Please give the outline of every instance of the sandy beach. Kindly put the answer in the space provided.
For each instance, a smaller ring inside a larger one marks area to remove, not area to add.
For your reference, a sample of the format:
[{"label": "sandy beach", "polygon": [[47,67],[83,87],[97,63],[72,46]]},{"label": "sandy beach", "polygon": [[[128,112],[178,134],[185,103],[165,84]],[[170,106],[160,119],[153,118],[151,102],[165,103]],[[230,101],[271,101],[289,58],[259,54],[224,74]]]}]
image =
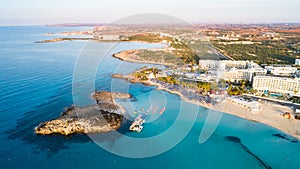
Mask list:
[{"label": "sandy beach", "polygon": [[[289,120],[285,118],[280,114],[286,112],[292,113],[291,108],[273,104],[268,102],[260,102],[260,112],[256,114],[250,112],[241,106],[234,103],[226,99],[221,103],[225,105],[221,107],[213,106],[210,104],[201,102],[198,100],[191,100],[186,97],[180,92],[171,90],[165,87],[161,84],[150,80],[145,81],[141,81],[133,76],[133,74],[126,75],[122,75],[118,74],[115,78],[120,78],[125,79],[133,83],[137,83],[139,82],[148,85],[153,86],[157,86],[157,90],[164,90],[170,93],[178,95],[185,101],[194,104],[210,109],[240,117],[248,120],[260,122],[278,129],[295,137],[300,140],[300,120],[296,120],[293,115]],[[171,65],[165,63],[153,62],[146,60],[138,56],[138,50],[127,50],[115,54],[112,56],[121,60],[129,62],[144,63],[152,64]],[[162,50],[169,50],[167,47]]]},{"label": "sandy beach", "polygon": [[203,107],[210,109],[215,110],[221,113],[225,113],[240,117],[241,118],[253,121],[261,122],[262,123],[271,126],[291,135],[299,140],[300,140],[300,121],[295,119],[293,116],[289,119],[284,118],[280,113],[289,112],[293,111],[288,107],[283,106],[269,103],[260,102],[261,111],[256,114],[250,112],[241,106],[234,103],[226,99],[221,103],[225,106],[215,106],[195,100],[191,100],[187,98],[181,93],[177,91],[173,91],[169,89],[164,87],[159,83],[154,82],[149,80],[145,81],[138,81],[134,76],[130,74],[131,75],[118,75],[114,78],[120,78],[125,79],[133,83],[139,82],[151,86],[157,86],[157,90],[164,90],[170,93],[178,95],[185,101]]},{"label": "sandy beach", "polygon": [[296,118],[292,117],[289,119],[284,118],[280,113],[289,112],[293,111],[287,107],[277,107],[276,105],[268,103],[269,104],[261,103],[261,110],[258,114],[254,114],[231,102],[227,100],[226,101],[225,106],[223,112],[229,114],[237,116],[246,119],[263,123],[278,129],[295,137],[300,140],[300,121],[295,119]]},{"label": "sandy beach", "polygon": [[161,86],[159,83],[155,83],[151,81],[150,81],[145,82],[149,85],[151,85],[158,86],[157,90],[164,90],[171,93],[179,95],[184,101],[201,106],[206,108],[215,110],[220,112],[221,113],[225,113],[240,117],[248,120],[260,122],[278,129],[295,137],[299,140],[300,140],[300,121],[295,119],[296,118],[292,117],[289,119],[284,118],[280,113],[289,112],[293,111],[290,108],[282,106],[269,103],[264,103],[260,102],[261,110],[258,114],[251,113],[241,106],[234,103],[228,100],[224,100],[222,104],[224,104],[224,106],[216,107],[218,106],[213,106],[209,104],[199,102],[199,101],[186,99],[186,97],[179,92],[170,90]]}]

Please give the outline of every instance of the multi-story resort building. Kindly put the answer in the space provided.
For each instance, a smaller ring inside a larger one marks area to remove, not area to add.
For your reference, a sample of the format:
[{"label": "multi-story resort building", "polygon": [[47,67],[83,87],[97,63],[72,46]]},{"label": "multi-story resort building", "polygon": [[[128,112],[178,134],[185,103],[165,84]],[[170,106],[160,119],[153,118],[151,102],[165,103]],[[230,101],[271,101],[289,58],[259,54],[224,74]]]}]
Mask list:
[{"label": "multi-story resort building", "polygon": [[224,75],[223,79],[231,81],[234,80],[241,80],[245,79],[251,81],[254,76],[261,76],[266,74],[266,70],[265,70],[262,68],[254,68],[242,69],[238,69],[232,68],[232,69],[224,71]]},{"label": "multi-story resort building", "polygon": [[296,73],[297,72],[297,68],[296,67],[288,66],[266,66],[265,69],[267,69],[267,72],[273,75],[280,76],[289,76]]},{"label": "multi-story resort building", "polygon": [[199,67],[202,69],[207,69],[212,74],[216,74],[217,78],[232,81],[237,80],[241,80],[245,79],[251,81],[254,76],[259,76],[266,75],[267,71],[261,67],[257,64],[251,61],[244,61],[214,60],[200,60],[199,63]]},{"label": "multi-story resort building", "polygon": [[260,66],[255,63],[250,61],[240,61],[222,60],[199,60],[199,67],[202,69],[216,69],[221,66],[225,66],[226,69],[234,68],[241,69],[246,69],[250,67],[254,67],[258,66],[258,67]]},{"label": "multi-story resort building", "polygon": [[293,94],[299,94],[300,90],[300,79],[298,78],[293,79],[293,78],[280,77],[270,76],[255,76],[253,79],[253,88],[259,92],[262,93],[266,93],[270,92],[288,94],[288,93]]}]

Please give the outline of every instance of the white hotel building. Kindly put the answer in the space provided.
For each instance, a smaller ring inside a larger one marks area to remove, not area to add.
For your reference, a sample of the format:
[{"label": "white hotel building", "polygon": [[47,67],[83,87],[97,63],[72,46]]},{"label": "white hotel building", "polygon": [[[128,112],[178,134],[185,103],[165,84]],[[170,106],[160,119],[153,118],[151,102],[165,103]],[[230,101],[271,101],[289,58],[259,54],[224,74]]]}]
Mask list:
[{"label": "white hotel building", "polygon": [[199,67],[202,69],[217,69],[219,67],[224,67],[226,69],[234,68],[241,69],[245,69],[250,67],[254,67],[259,66],[256,63],[248,61],[240,61],[222,60],[199,60]]},{"label": "white hotel building", "polygon": [[[267,71],[259,66],[259,65],[253,62],[249,61],[244,61],[214,60],[200,60],[199,63],[199,67],[202,69],[207,69],[212,74],[216,74],[217,78],[231,81],[247,79],[247,80],[252,81],[253,76],[259,76],[266,75]],[[218,73],[213,73],[216,72]]]},{"label": "white hotel building", "polygon": [[293,74],[297,72],[297,68],[296,67],[288,66],[267,66],[264,68],[268,70],[267,71],[274,75],[288,76]]},{"label": "white hotel building", "polygon": [[237,69],[233,68],[224,72],[224,79],[227,80],[231,81],[234,80],[241,80],[246,79],[250,81],[252,81],[252,78],[255,76],[259,76],[266,75],[267,71],[262,68],[257,68],[241,69]]},{"label": "white hotel building", "polygon": [[294,94],[299,94],[300,90],[300,79],[296,78],[295,79],[289,78],[280,77],[268,76],[255,76],[253,79],[253,87],[256,91],[257,90],[262,93],[265,92],[271,92],[289,94],[287,93]]}]

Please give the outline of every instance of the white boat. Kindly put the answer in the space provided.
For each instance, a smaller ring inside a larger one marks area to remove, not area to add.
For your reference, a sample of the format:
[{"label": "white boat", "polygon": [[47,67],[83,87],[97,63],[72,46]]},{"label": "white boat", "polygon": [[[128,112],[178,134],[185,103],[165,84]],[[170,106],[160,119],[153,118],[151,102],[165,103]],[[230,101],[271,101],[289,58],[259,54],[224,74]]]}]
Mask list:
[{"label": "white boat", "polygon": [[143,128],[143,126],[141,126],[145,123],[145,119],[146,115],[144,114],[139,114],[135,119],[135,120],[132,124],[129,129],[131,130],[129,131],[141,132]]}]

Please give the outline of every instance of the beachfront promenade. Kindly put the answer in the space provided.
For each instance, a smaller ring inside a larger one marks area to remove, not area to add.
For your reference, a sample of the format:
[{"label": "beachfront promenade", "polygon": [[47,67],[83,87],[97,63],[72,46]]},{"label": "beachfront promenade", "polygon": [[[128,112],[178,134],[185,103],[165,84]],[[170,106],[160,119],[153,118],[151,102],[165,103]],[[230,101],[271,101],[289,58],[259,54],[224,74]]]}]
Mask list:
[{"label": "beachfront promenade", "polygon": [[275,99],[267,97],[263,97],[250,94],[244,94],[242,95],[247,96],[249,97],[263,100],[273,102],[279,104],[277,103],[282,104],[288,106],[300,106],[300,104],[291,102],[292,101],[287,101]]}]

